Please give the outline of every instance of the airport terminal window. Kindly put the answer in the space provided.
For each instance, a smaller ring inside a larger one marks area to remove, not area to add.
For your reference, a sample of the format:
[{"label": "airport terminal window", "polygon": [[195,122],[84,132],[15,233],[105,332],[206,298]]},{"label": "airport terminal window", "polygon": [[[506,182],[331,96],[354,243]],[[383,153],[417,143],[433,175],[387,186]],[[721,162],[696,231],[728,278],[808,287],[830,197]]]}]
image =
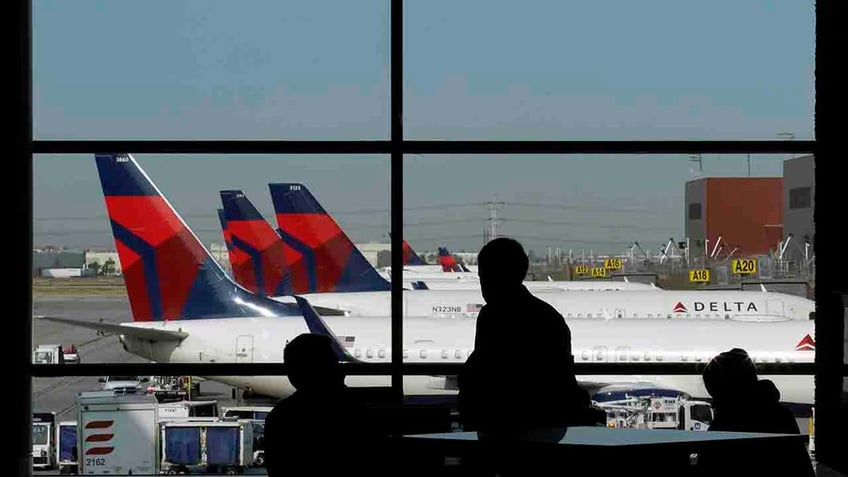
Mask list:
[{"label": "airport terminal window", "polygon": [[[377,146],[378,145],[373,146],[375,149],[369,151],[374,154],[391,152],[393,156],[391,164],[393,169],[391,175],[391,181],[395,183],[399,182],[398,179],[404,179],[403,174],[404,169],[402,154],[406,152],[415,153],[418,155],[412,144],[403,141],[405,137],[421,137],[430,138],[434,130],[437,137],[439,132],[438,127],[432,125],[438,125],[439,121],[432,121],[432,123],[424,125],[420,122],[405,130],[402,124],[396,123],[394,118],[404,118],[400,115],[395,115],[391,118],[385,117],[389,115],[382,115],[386,111],[378,111],[370,116],[379,118],[377,120],[383,120],[382,124],[389,123],[390,118],[392,122],[392,126],[396,126],[396,130],[393,129],[391,137],[396,140],[390,148],[384,144]],[[445,147],[445,154],[456,154],[457,158],[462,159],[466,159],[466,155],[479,154],[483,152],[482,150],[478,151],[473,148],[477,147],[482,148],[490,147],[486,145],[473,144],[469,145],[457,146],[455,151],[450,150],[454,146],[448,141],[438,147]],[[790,191],[790,208],[807,207],[811,207],[811,202],[810,191],[808,190],[805,198],[802,191],[800,197],[797,192],[794,202]],[[701,208],[702,204],[698,203],[696,204],[689,204],[687,209],[688,215],[687,215],[690,220],[697,220],[702,218],[702,212]],[[278,148],[278,150],[270,150],[269,153],[286,154],[300,154],[297,152],[293,152],[295,149],[286,149],[291,146],[277,144],[277,145],[272,144],[266,147],[270,149]],[[361,151],[362,146],[365,148],[372,147],[367,144],[365,146],[348,144],[346,145],[335,145],[327,146],[325,147],[344,149],[349,146],[351,150],[345,150],[340,152],[352,152],[350,153]],[[380,134],[372,134],[366,129],[364,133],[362,131],[355,133],[355,139],[366,139],[374,137],[382,138],[384,135]],[[629,144],[625,143],[624,149],[630,148],[632,150],[624,152],[631,153],[641,153],[644,147],[637,143],[633,143]],[[423,106],[427,106],[427,101],[420,101],[421,97],[412,99],[418,103],[410,102],[409,106],[411,112],[415,107],[420,111]],[[564,137],[567,139],[582,139],[582,136],[574,137],[569,133],[564,134],[560,129],[556,129],[554,136],[558,138]],[[570,153],[566,147],[561,150],[557,149],[559,147],[555,144],[550,146],[552,151],[556,149],[560,153],[565,154],[574,154],[574,158],[579,156],[572,151]],[[398,197],[394,196],[392,198],[392,208],[400,208],[402,201]],[[658,234],[664,229],[659,228],[652,224],[645,224],[646,227]],[[740,152],[748,146],[743,147],[739,144],[735,143],[731,140],[729,149],[739,148]],[[418,353],[421,360],[425,360],[427,357],[427,350],[421,348]],[[252,146],[243,143],[239,145],[233,146],[233,148],[237,149],[241,147],[245,148],[245,152],[249,152],[248,149],[256,146]],[[711,146],[702,143],[693,145],[693,149],[697,149],[702,148],[707,149]],[[277,130],[272,127],[271,129],[266,131],[270,137],[276,137]],[[599,142],[596,146],[589,146],[592,147],[598,147],[598,151],[605,151],[604,147],[609,147]],[[361,357],[362,353],[360,348],[354,348],[354,355],[357,357]],[[368,348],[366,352],[369,358],[373,358],[374,353],[372,348]],[[441,358],[444,359],[448,358],[449,350],[442,350]],[[446,166],[443,164],[443,170],[451,171],[451,163],[445,162]],[[660,313],[657,313],[657,317],[666,316],[671,317],[665,310]],[[221,144],[208,146],[213,153],[219,153],[211,150],[217,147],[222,147]],[[580,161],[585,161],[588,156],[593,160],[597,158],[590,155],[579,158]],[[521,87],[519,87],[515,90],[519,98],[521,97],[522,93]],[[601,354],[601,352],[597,352],[596,357],[597,360],[601,360],[605,354]],[[446,91],[462,90],[462,87],[458,88],[450,87],[452,88],[445,88]],[[571,197],[563,197],[561,201],[566,202],[574,199]],[[379,349],[379,357],[384,359],[384,353],[383,349]],[[634,355],[630,358],[634,361],[639,361],[639,355]],[[398,217],[394,215],[390,218],[393,223],[398,221]],[[656,361],[662,361],[662,356],[657,352]],[[198,131],[197,136],[208,137],[208,135]],[[623,361],[627,359],[625,355],[619,355],[618,358]],[[613,240],[618,240],[629,241],[628,238],[621,238],[617,237]],[[402,354],[405,359],[408,355],[407,350],[404,350]],[[250,102],[249,93],[245,98],[246,104]],[[524,224],[530,227],[535,227],[541,224]],[[456,133],[445,129],[447,135],[455,134]],[[434,158],[433,162],[444,161],[444,159]],[[385,106],[385,103],[381,103],[376,106],[378,110],[381,106]],[[400,250],[393,250],[394,255],[400,254]],[[410,51],[408,54],[408,58],[412,57],[414,51]],[[645,357],[646,361],[650,359],[649,355],[646,352]],[[377,88],[376,90],[383,91],[389,90],[387,86],[385,89],[381,89]],[[323,147],[317,140],[316,143],[318,148]],[[397,80],[401,76],[393,76],[393,80]],[[228,149],[228,153],[237,152],[232,149]],[[489,137],[488,136],[488,130],[485,134],[487,139],[494,139]],[[309,131],[315,131],[319,128],[310,128]],[[469,80],[473,84],[476,79],[472,78]],[[432,357],[437,358],[435,349]],[[45,136],[40,136],[36,133],[36,137],[49,137],[49,135]],[[647,148],[654,147],[663,148],[663,146],[650,146]],[[415,86],[418,90],[419,96],[421,91],[419,87]],[[682,356],[682,360],[686,362],[686,356]],[[539,151],[534,152],[530,152],[530,154],[538,154]],[[485,88],[492,88],[492,85],[482,87]],[[132,145],[131,141],[127,146],[131,148]],[[798,206],[798,204],[803,204],[806,203],[806,206]],[[637,317],[637,313],[633,313],[634,318]],[[698,356],[697,360],[700,361],[702,357]],[[648,317],[653,317],[653,314],[648,314]],[[424,7],[419,6],[418,6],[412,8],[422,8]],[[357,108],[348,108],[352,110],[357,110]],[[618,137],[608,139],[622,139]],[[349,105],[339,106],[342,107],[349,107]],[[521,148],[521,143],[518,143],[518,147]],[[445,176],[450,176],[450,173],[446,173]],[[90,147],[97,148],[96,144],[95,146],[87,146]],[[383,370],[388,371],[388,366]],[[71,148],[71,146],[65,145],[65,147]],[[454,164],[461,161],[454,161],[453,164]],[[404,178],[409,182],[410,178]],[[643,217],[649,217],[648,213]],[[374,125],[369,123],[369,127]],[[582,313],[577,315],[582,317]],[[696,318],[701,318],[699,314]],[[705,163],[709,164],[708,159]],[[47,144],[45,141],[41,144]],[[528,182],[528,184],[533,184],[532,182]],[[577,227],[578,231],[582,229]],[[691,315],[687,314],[685,315],[688,317]],[[764,153],[769,151],[763,150]],[[692,208],[697,205],[696,209]],[[494,90],[498,90],[495,86]],[[398,89],[398,93],[402,90]],[[396,132],[399,136],[395,136]],[[568,161],[567,157],[564,161]],[[464,180],[468,180],[466,176]],[[528,188],[532,190],[532,186]],[[446,236],[446,234],[442,234],[442,236]],[[587,317],[591,317],[590,313]],[[791,148],[793,146],[786,146]],[[222,153],[226,151],[219,151]],[[199,146],[202,147],[208,147],[206,146]],[[692,127],[691,125],[686,127]],[[552,130],[544,129],[548,131]],[[375,150],[379,147],[379,150]],[[436,138],[441,139],[441,137]]]}]

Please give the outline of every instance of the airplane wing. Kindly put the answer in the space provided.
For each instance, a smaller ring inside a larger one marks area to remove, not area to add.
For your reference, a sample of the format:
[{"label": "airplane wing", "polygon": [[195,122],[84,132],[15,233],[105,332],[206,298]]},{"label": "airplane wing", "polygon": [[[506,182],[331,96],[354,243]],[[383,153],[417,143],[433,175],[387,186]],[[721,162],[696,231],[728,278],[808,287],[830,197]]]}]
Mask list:
[{"label": "airplane wing", "polygon": [[116,335],[121,334],[136,337],[142,339],[161,341],[180,341],[188,336],[188,333],[179,331],[151,328],[133,326],[121,324],[111,324],[107,323],[77,320],[72,319],[48,316],[36,316],[36,318],[90,329]]}]

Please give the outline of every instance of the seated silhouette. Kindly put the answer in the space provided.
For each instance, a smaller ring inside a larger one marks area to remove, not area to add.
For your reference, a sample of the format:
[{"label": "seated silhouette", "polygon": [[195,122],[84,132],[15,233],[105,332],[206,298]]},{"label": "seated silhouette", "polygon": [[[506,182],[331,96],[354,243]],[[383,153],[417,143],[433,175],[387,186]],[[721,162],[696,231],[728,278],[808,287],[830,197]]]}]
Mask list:
[{"label": "seated silhouette", "polygon": [[[772,381],[758,378],[755,365],[745,350],[738,348],[733,348],[714,357],[705,367],[702,376],[706,388],[712,399],[714,418],[708,430],[713,432],[722,431],[756,433],[799,434],[798,425],[791,411],[780,404],[780,393]],[[812,476],[812,465],[803,443],[796,445],[783,445],[770,448],[764,443],[742,459],[730,459],[722,453],[702,453],[699,457],[699,466],[705,475],[785,475]]]},{"label": "seated silhouette", "polygon": [[708,430],[717,431],[758,432],[799,434],[798,425],[791,411],[779,403],[780,394],[772,381],[758,379],[755,365],[745,350],[739,348],[735,348],[718,355],[711,360],[705,368],[702,375],[705,386],[711,397],[715,416]]},{"label": "seated silhouette", "polygon": [[508,434],[534,428],[555,428],[606,421],[601,413],[591,413],[589,394],[578,386],[574,370],[570,330],[561,314],[550,305],[531,294],[523,284],[529,265],[528,257],[520,243],[510,238],[498,238],[487,243],[478,253],[478,272],[483,297],[486,303],[481,309],[477,318],[474,348],[458,377],[459,394],[458,399],[460,417],[464,430]]},{"label": "seated silhouette", "polygon": [[316,334],[300,334],[284,348],[284,362],[288,367],[288,378],[297,391],[276,404],[265,420],[265,454],[266,468],[269,476],[316,475],[328,475],[332,472],[355,472],[373,468],[371,455],[379,459],[376,445],[379,436],[366,404],[355,396],[344,383],[344,375],[332,347],[332,337]]}]

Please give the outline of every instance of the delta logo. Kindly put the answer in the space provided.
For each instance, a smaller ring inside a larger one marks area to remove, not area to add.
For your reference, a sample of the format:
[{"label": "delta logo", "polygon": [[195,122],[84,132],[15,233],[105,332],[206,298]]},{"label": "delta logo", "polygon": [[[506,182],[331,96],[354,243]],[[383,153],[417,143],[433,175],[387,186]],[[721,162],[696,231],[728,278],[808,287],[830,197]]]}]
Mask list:
[{"label": "delta logo", "polygon": [[813,337],[808,333],[801,341],[799,341],[795,348],[796,351],[815,351],[815,341]]},{"label": "delta logo", "polygon": [[[701,312],[705,311],[716,312],[759,312],[759,311],[755,303],[751,302],[703,302],[695,301],[693,303],[695,312]],[[673,312],[678,313],[686,313],[689,311],[685,305],[681,302],[677,302],[673,308]]]}]

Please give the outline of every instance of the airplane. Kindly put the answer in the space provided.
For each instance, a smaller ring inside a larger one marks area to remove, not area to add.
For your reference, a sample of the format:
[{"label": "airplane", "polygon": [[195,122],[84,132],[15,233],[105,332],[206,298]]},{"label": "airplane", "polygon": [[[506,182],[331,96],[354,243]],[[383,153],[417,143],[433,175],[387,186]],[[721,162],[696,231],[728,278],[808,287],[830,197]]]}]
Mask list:
[{"label": "airplane", "polygon": [[425,261],[413,250],[406,240],[402,240],[402,255],[403,259],[402,264],[406,266],[411,266],[411,267],[427,265]]},{"label": "airplane", "polygon": [[[130,154],[99,154],[95,156],[134,321],[117,324],[53,317],[40,318],[117,335],[125,351],[158,362],[185,363],[281,363],[285,343],[301,333],[310,332],[331,336],[337,357],[344,362],[387,362],[391,357],[389,317],[321,317],[304,297],[295,296],[296,304],[287,304],[252,294],[231,280]],[[730,347],[744,347],[757,362],[812,362],[815,354],[814,321],[786,321],[767,324],[722,320],[566,320],[573,336],[572,346],[575,362],[701,362]],[[450,320],[408,316],[404,321],[404,361],[413,362],[463,363],[473,348],[475,325],[474,320]],[[578,376],[578,381],[589,389],[600,389],[612,383],[650,383],[679,390],[698,398],[706,394],[699,376],[599,376]],[[285,397],[294,391],[286,377],[206,376],[210,379],[272,396]],[[813,376],[762,376],[773,380],[782,394],[782,401],[813,405]],[[455,394],[455,382],[444,376],[404,376],[405,394]],[[390,376],[347,376],[346,383],[352,386],[386,386]]]},{"label": "airplane", "polygon": [[[297,183],[270,183],[269,187],[274,205],[279,234],[288,241],[287,237],[296,237],[302,233],[316,238],[322,234],[332,234],[332,239],[348,248],[356,249],[352,241],[325,210],[305,185]],[[649,290],[657,288],[650,284],[612,281],[586,281],[526,281],[525,285],[532,290],[593,290],[597,289],[620,290],[630,289]],[[424,280],[427,285],[425,289],[438,290],[452,289],[453,279],[468,279],[479,280],[475,272],[435,272],[433,279],[425,280],[423,275],[417,274],[422,267],[414,267],[404,266],[404,272],[410,269],[410,280],[404,279],[404,286],[414,288],[413,283]],[[330,254],[320,253],[319,246],[315,246],[313,267],[341,267],[340,263],[336,264],[321,262],[321,259],[328,260],[344,257],[343,253]],[[450,267],[455,266],[455,260],[443,246],[439,251]],[[359,269],[374,268],[362,257],[357,262]],[[386,268],[383,275],[390,280],[390,268]],[[255,208],[245,197],[244,207]],[[294,275],[304,272],[301,270],[293,270]],[[324,251],[330,245],[319,245]],[[317,274],[317,271],[307,271],[311,274]],[[309,249],[304,244],[300,249]]]},{"label": "airplane", "polygon": [[[299,216],[295,223],[301,227],[297,228],[281,222],[276,233],[241,190],[220,190],[223,207],[222,230],[226,230],[224,240],[236,241],[235,246],[228,248],[234,277],[238,283],[252,292],[265,296],[274,296],[271,289],[288,279],[290,287],[275,290],[277,295],[305,294],[308,298],[313,293],[341,292],[346,294],[357,291],[382,293],[362,295],[366,297],[388,297],[390,271],[384,275],[371,266],[341,229],[320,205],[302,184],[288,184],[298,193],[277,198],[277,203],[287,208],[287,217]],[[451,273],[437,272],[425,280],[416,275],[404,280],[404,288],[420,290],[479,290],[479,279],[476,274],[463,272]],[[614,290],[630,289],[637,290],[654,289],[650,284],[608,281],[562,281],[558,282],[528,281],[525,286],[534,291],[589,290],[597,289]],[[331,234],[332,239],[322,243],[318,238],[322,233]],[[256,283],[263,281],[269,290],[258,289]],[[344,306],[332,306],[337,310],[344,310]],[[273,275],[263,279],[263,272]],[[278,268],[285,261],[284,271]],[[300,213],[305,209],[313,212]]]},{"label": "airplane", "polygon": [[[642,290],[588,289],[578,287],[600,287],[589,282],[528,282],[524,284],[540,298],[548,302],[567,318],[700,318],[757,321],[809,320],[815,305],[812,300],[792,295],[772,292],[711,290],[671,291],[650,288]],[[312,265],[318,271],[323,265],[333,270],[351,266],[335,257],[345,257],[344,250],[356,250],[352,242],[304,185],[297,183],[271,183],[270,188],[281,237],[299,244],[300,253],[312,253],[315,259]],[[478,286],[472,289],[430,289],[404,290],[404,313],[408,316],[476,316],[484,301]],[[389,292],[362,291],[346,293],[309,293],[304,295],[314,306],[335,310],[348,316],[388,316],[391,312],[391,297]],[[232,201],[231,208],[258,218],[250,231],[267,228],[266,235],[271,236],[271,228],[242,193]],[[290,296],[280,296],[281,301],[294,303]],[[361,268],[373,268],[362,258]],[[291,270],[294,278],[304,270]],[[343,252],[333,252],[332,247],[340,247]],[[313,282],[315,273],[308,273]],[[647,287],[651,285],[630,283]]]}]

